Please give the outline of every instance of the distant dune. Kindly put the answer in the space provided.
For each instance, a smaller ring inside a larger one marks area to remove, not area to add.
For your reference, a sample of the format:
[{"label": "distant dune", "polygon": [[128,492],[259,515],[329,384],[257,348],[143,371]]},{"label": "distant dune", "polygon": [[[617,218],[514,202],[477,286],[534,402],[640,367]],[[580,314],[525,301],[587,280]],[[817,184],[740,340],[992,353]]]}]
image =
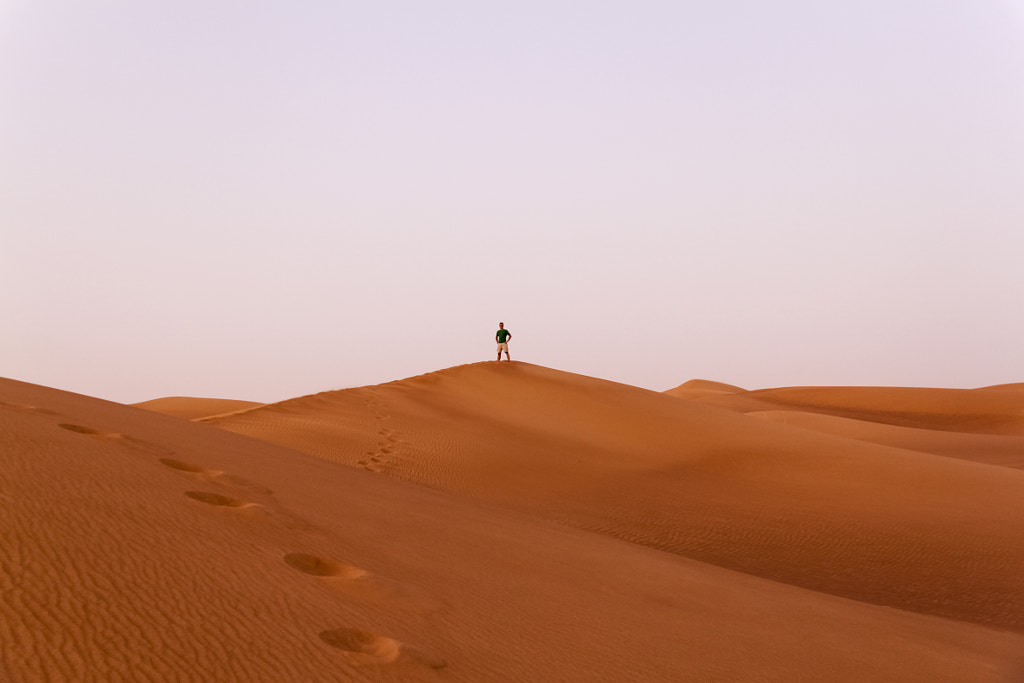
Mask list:
[{"label": "distant dune", "polygon": [[166,397],[133,404],[136,407],[189,420],[223,414],[257,407],[264,404],[256,402],[228,399],[181,397]]},{"label": "distant dune", "polygon": [[662,393],[681,398],[702,398],[708,396],[739,393],[746,391],[742,388],[727,384],[705,380],[691,380]]},{"label": "distant dune", "polygon": [[[491,681],[1015,681],[1024,670],[1024,514],[1024,471],[864,441],[860,423],[794,425],[724,407],[521,363],[490,362],[454,368],[386,384],[309,396],[196,422],[11,380],[0,380],[0,554],[0,680]],[[952,450],[982,447],[942,439],[980,436],[944,430],[914,442]],[[1000,457],[1015,458],[1016,437],[1000,433]],[[847,400],[820,389],[825,407]]]},{"label": "distant dune", "polygon": [[993,434],[965,433],[904,427],[875,422],[851,419],[818,412],[805,412],[797,410],[752,411],[745,414],[767,419],[790,426],[807,429],[844,438],[995,465],[1024,470],[1024,436]]},{"label": "distant dune", "polygon": [[1012,383],[1010,384],[995,385],[977,389],[974,391],[983,392],[992,392],[996,391],[1001,392],[1016,392],[1024,395],[1024,383]]},{"label": "distant dune", "polygon": [[957,432],[1024,435],[1024,391],[1015,391],[1012,384],[1001,387],[970,390],[892,387],[796,387],[753,391],[738,395],[711,396],[704,399],[707,403],[743,412],[784,409],[831,415],[898,426]]}]

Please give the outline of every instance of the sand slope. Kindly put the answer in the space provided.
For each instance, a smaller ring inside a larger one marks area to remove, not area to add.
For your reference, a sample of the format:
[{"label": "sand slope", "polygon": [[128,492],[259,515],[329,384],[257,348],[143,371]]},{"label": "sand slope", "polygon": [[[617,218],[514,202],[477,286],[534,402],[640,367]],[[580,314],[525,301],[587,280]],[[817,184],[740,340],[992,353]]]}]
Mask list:
[{"label": "sand slope", "polygon": [[719,395],[700,398],[704,402],[742,412],[784,409],[824,414],[897,426],[959,432],[1024,435],[1024,391],[1015,390],[1015,384],[998,387],[969,390],[896,387],[797,387],[752,391],[739,395]]},{"label": "sand slope", "polygon": [[[318,394],[210,420],[212,424],[327,458],[641,545],[792,585],[870,603],[1022,632],[1024,624],[1024,472],[819,433],[693,401],[522,363],[488,363],[464,366],[383,385]],[[838,403],[846,395],[842,388],[836,397],[818,396]]]},{"label": "sand slope", "polygon": [[971,390],[929,389],[882,387],[805,387],[753,391],[741,396],[725,396],[726,392],[677,395],[785,424],[851,439],[1024,470],[1024,384],[1008,384]]},{"label": "sand slope", "polygon": [[[9,380],[0,380],[0,557],[0,680],[126,680],[665,681],[748,680],[1010,681],[1020,672],[1021,635],[980,625],[872,605],[778,583],[540,519],[472,497],[458,496],[160,414]],[[401,411],[438,411],[472,426],[463,400],[501,376],[564,402],[581,387],[594,396],[593,408],[610,397],[598,381],[510,363],[499,370],[466,368],[375,388],[341,393],[341,405],[363,405],[380,466],[413,443],[386,425]],[[454,450],[467,437],[448,422],[433,426],[437,482],[456,478]],[[294,418],[335,410],[329,397],[250,411]],[[595,471],[622,470],[613,450],[594,458]],[[563,425],[554,417],[534,427],[562,444]],[[530,453],[503,452],[522,468],[536,463]],[[575,423],[589,419],[570,408],[565,414]],[[433,407],[422,404],[426,391],[440,401]],[[701,415],[735,415],[703,407]],[[742,418],[762,427],[778,428],[756,418]],[[641,394],[613,386],[623,397]]]},{"label": "sand slope", "polygon": [[252,408],[263,405],[257,402],[227,399],[186,397],[166,397],[133,404],[137,407],[168,415],[190,420],[204,417],[208,417]]},{"label": "sand slope", "polygon": [[745,414],[772,420],[789,426],[793,426],[851,439],[994,465],[1024,469],[1024,436],[964,433],[903,427],[834,416],[822,413],[787,410],[755,411]]}]

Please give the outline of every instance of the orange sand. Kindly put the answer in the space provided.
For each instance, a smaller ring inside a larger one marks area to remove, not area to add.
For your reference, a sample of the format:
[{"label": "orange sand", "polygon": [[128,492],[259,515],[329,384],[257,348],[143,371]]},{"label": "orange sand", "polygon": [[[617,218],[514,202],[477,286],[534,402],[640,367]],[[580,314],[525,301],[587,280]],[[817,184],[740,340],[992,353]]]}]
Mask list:
[{"label": "orange sand", "polygon": [[167,397],[139,403],[132,404],[134,406],[165,414],[190,420],[254,408],[263,404],[255,402],[227,399],[180,397]]},{"label": "orange sand", "polygon": [[677,397],[690,399],[733,394],[745,392],[745,390],[739,387],[722,383],[705,380],[691,380],[679,386],[664,392],[665,394]]},{"label": "orange sand", "polygon": [[[873,399],[821,388],[800,403],[708,404],[758,394],[740,390],[687,399],[520,363],[489,361],[381,385],[315,395],[194,421],[9,380],[0,380],[2,570],[0,578],[0,680],[84,680],[703,681],[1013,681],[1024,672],[1024,542],[1024,471],[960,457],[979,445],[955,439],[995,436],[1000,458],[1019,458],[1020,391],[977,390],[979,405],[900,403],[902,414],[927,415],[934,427],[894,425],[907,433],[877,435],[861,425]],[[840,419],[841,425],[786,424],[794,415]],[[968,422],[970,435],[950,429]]]}]

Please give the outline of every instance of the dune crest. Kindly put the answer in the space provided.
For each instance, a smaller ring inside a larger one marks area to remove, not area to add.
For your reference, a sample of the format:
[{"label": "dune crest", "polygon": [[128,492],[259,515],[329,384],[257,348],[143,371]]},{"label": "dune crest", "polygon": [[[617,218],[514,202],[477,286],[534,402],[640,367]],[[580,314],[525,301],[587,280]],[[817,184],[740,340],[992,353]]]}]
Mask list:
[{"label": "dune crest", "polygon": [[836,416],[821,412],[807,412],[796,410],[767,410],[744,413],[786,425],[860,441],[988,464],[1024,470],[1024,436],[1012,435],[955,432],[906,427]]},{"label": "dune crest", "polygon": [[723,383],[706,380],[694,379],[686,382],[674,388],[661,392],[667,395],[688,399],[701,398],[709,396],[724,395],[742,393],[748,391],[740,387]]},{"label": "dune crest", "polygon": [[229,399],[182,397],[166,397],[143,402],[131,404],[136,407],[189,420],[219,415],[254,408],[263,405],[257,402]]},{"label": "dune crest", "polygon": [[979,390],[896,387],[791,387],[753,391],[740,395],[707,397],[706,403],[745,413],[777,409],[804,411],[897,426],[955,432],[1024,435],[1024,393],[1011,390]]}]

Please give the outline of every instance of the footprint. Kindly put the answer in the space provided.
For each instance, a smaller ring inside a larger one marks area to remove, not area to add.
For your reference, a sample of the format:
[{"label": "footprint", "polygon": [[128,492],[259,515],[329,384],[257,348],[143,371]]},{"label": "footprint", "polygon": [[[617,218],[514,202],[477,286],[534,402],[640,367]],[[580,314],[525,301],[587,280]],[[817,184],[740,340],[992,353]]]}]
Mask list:
[{"label": "footprint", "polygon": [[285,563],[292,567],[309,575],[321,577],[333,577],[345,579],[356,579],[366,576],[367,571],[328,559],[309,554],[297,553],[290,553],[284,557]]},{"label": "footprint", "polygon": [[230,497],[215,493],[198,491],[186,491],[185,495],[193,499],[210,505],[234,508],[244,508],[253,506],[253,504],[231,498]]},{"label": "footprint", "polygon": [[448,664],[443,658],[400,643],[396,640],[367,631],[351,628],[339,628],[320,632],[319,637],[328,645],[344,651],[356,662],[366,664],[382,664],[403,661],[425,665],[434,669],[442,669]]},{"label": "footprint", "polygon": [[[231,515],[238,515],[238,518],[282,528],[297,532],[309,532],[318,528],[302,517],[291,512],[279,503],[271,496],[258,497],[258,502],[233,497],[214,492],[190,490],[184,492],[187,497],[212,506],[231,510]],[[223,475],[216,479],[217,485],[221,486],[232,481],[231,475]],[[246,490],[242,495],[251,496],[256,490]]]},{"label": "footprint", "polygon": [[269,496],[273,494],[272,490],[264,486],[256,484],[238,476],[226,475],[223,470],[208,469],[198,465],[171,458],[161,458],[158,462],[172,469],[185,473],[199,475],[199,479],[207,481],[217,479],[219,484],[225,484],[244,489],[251,495],[264,496]]},{"label": "footprint", "polygon": [[383,603],[401,606],[405,609],[413,609],[423,613],[437,613],[447,609],[447,605],[426,591],[410,585],[372,574],[366,570],[331,559],[306,553],[291,553],[284,556],[283,561],[292,568],[311,576],[317,577],[332,588],[349,596],[379,604]]},{"label": "footprint", "polygon": [[109,432],[105,432],[92,428],[80,425],[68,423],[57,424],[59,428],[76,433],[96,437],[118,443],[130,449],[147,452],[155,454],[168,454],[173,452],[163,447],[140,440],[133,437],[118,433]]},{"label": "footprint", "polygon": [[117,434],[105,433],[88,427],[72,424],[59,424],[58,427],[72,432],[94,436],[109,437],[118,437],[121,435]]},{"label": "footprint", "polygon": [[209,470],[197,465],[174,459],[167,458],[163,458],[158,461],[168,467],[175,470],[192,474],[203,475],[210,478],[218,476],[223,472],[216,470]]},{"label": "footprint", "polygon": [[360,655],[360,659],[368,663],[379,663],[392,662],[398,659],[400,652],[400,644],[395,640],[365,631],[349,628],[339,628],[331,630],[322,631],[319,635],[324,642],[331,646],[353,654]]}]

